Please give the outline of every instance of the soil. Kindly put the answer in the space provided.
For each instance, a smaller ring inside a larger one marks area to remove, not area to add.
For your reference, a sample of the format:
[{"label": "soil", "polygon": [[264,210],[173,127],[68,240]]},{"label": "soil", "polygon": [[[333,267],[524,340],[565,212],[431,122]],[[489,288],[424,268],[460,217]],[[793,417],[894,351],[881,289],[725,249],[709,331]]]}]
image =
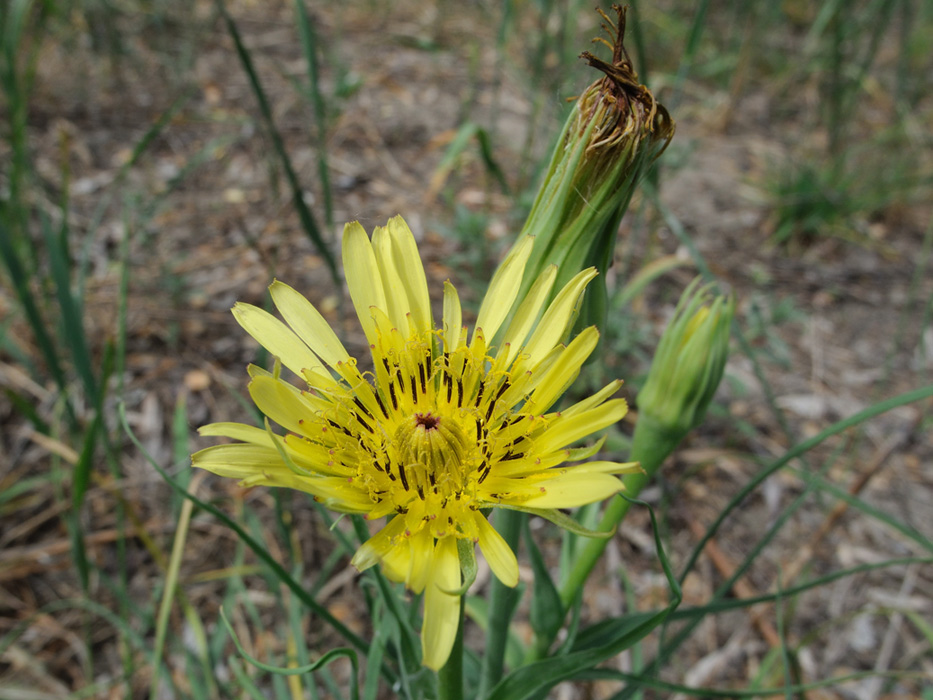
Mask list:
[{"label": "soil", "polygon": [[[132,603],[155,614],[181,503],[115,423],[120,386],[129,424],[153,460],[183,479],[191,475],[187,453],[213,443],[194,432],[206,422],[252,420],[245,401],[246,368],[258,351],[228,311],[236,300],[264,305],[266,286],[276,277],[302,291],[325,314],[354,356],[366,356],[366,346],[342,285],[335,284],[325,258],[300,225],[284,171],[230,36],[210,2],[168,3],[164,14],[125,9],[105,20],[74,9],[72,18],[53,17],[32,44],[38,55],[27,129],[36,178],[30,201],[62,219],[58,205],[67,186],[70,250],[87,265],[84,323],[97,363],[118,333],[121,250],[128,243],[129,280],[125,369],[113,381],[107,412],[113,439],[126,445],[118,465],[96,464],[81,516],[94,569],[116,577],[122,566]],[[743,484],[797,443],[881,400],[931,383],[933,338],[927,306],[933,295],[928,263],[932,192],[908,190],[877,208],[832,221],[819,236],[803,231],[780,244],[774,184],[782,168],[807,165],[826,152],[828,135],[814,124],[822,93],[818,79],[795,85],[742,78],[675,85],[676,60],[659,54],[649,84],[679,123],[673,145],[662,159],[660,195],[667,217],[639,194],[622,225],[610,284],[618,290],[634,272],[667,255],[682,261],[612,320],[606,332],[604,372],[627,379],[625,394],[633,403],[656,341],[681,291],[697,272],[690,244],[738,301],[738,338],[714,407],[643,496],[659,510],[667,552],[678,572],[701,536]],[[499,9],[483,3],[399,3],[386,13],[370,2],[313,7],[312,21],[323,46],[320,89],[328,99],[324,141],[334,204],[329,223],[318,168],[318,130],[292,3],[237,1],[228,5],[253,60],[307,203],[331,251],[338,251],[343,222],[358,219],[368,230],[401,212],[418,238],[436,303],[445,279],[454,281],[473,314],[484,283],[520,226],[526,201],[504,192],[473,145],[451,162],[445,156],[464,122],[485,128],[511,193],[530,191],[566,109],[564,102],[595,76],[581,63],[565,64],[559,46],[545,46],[543,73],[535,75],[533,50],[543,22],[530,7],[517,16],[508,41],[497,40]],[[661,675],[665,681],[720,689],[782,686],[781,643],[794,650],[793,678],[806,683],[865,670],[882,674],[807,692],[809,698],[918,697],[933,684],[928,622],[933,614],[933,566],[911,563],[848,576],[784,602],[707,617]],[[117,626],[93,624],[77,608],[49,611],[45,606],[84,595],[69,546],[70,469],[82,445],[38,433],[7,395],[0,398],[0,492],[39,477],[23,494],[0,501],[0,637],[25,624],[12,646],[0,646],[0,684],[27,697],[61,697],[100,682],[98,697],[148,697],[149,658],[138,657],[130,691],[120,684],[125,646]],[[762,483],[720,527],[684,584],[684,606],[702,605],[806,488],[814,473],[933,542],[933,457],[928,400],[896,408],[822,443]],[[738,599],[774,592],[835,571],[898,557],[930,556],[915,540],[826,491],[809,493],[731,592]],[[209,513],[195,512],[178,579],[187,601],[213,635],[232,567],[239,567],[265,633],[241,612],[234,624],[256,653],[282,659],[274,584],[251,571],[255,556],[238,554],[237,537]],[[309,586],[335,547],[333,536],[304,496],[243,489],[232,481],[197,473],[190,484],[200,498],[263,528],[273,558],[294,563]],[[634,509],[590,581],[583,602],[584,623],[662,604],[668,597],[645,510]],[[0,385],[28,398],[50,424],[62,423],[54,385],[1,346]],[[370,633],[358,577],[344,560],[316,598],[354,631]],[[11,342],[36,357],[34,342],[7,280],[0,288],[2,325]],[[865,139],[896,111],[884,82],[868,98],[872,117],[850,125],[850,139]],[[559,699],[611,697],[619,681],[573,681],[552,691]],[[97,574],[87,596],[142,628]],[[301,621],[309,646],[320,654],[340,643],[314,620]],[[597,19],[581,15],[565,44],[586,49]],[[560,540],[551,527],[535,523],[535,536],[555,567]],[[165,659],[179,688],[187,688],[185,660],[178,650]],[[173,639],[193,633],[178,605],[169,624]],[[132,151],[162,118],[168,119],[136,160]],[[89,421],[93,411],[74,380],[80,420]],[[929,96],[914,105],[919,125],[933,112]],[[606,666],[629,671],[638,659],[623,653]],[[286,511],[290,542],[274,526],[277,507]],[[45,309],[54,308],[50,289],[36,286]],[[658,649],[656,635],[644,645],[645,661]],[[517,629],[531,634],[523,607]],[[95,652],[93,670],[86,663],[87,640]],[[879,72],[897,58],[881,52]],[[649,37],[662,21],[649,12]],[[482,643],[471,624],[467,643]],[[523,555],[522,578],[532,578]]]}]

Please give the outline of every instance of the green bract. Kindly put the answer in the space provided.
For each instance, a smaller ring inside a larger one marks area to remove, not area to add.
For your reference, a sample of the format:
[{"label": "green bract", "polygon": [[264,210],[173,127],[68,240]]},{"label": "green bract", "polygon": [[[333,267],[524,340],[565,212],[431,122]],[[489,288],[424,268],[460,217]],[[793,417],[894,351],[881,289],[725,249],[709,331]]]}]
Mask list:
[{"label": "green bract", "polygon": [[[519,240],[528,235],[535,236],[535,245],[525,273],[519,299],[523,299],[543,270],[553,263],[558,266],[557,290],[583,268],[594,267],[604,273],[610,263],[618,227],[638,182],[669,144],[675,129],[674,121],[646,87],[640,83],[623,43],[626,16],[620,11],[618,23],[614,23],[603,13],[607,29],[612,28],[614,42],[612,60],[610,64],[585,51],[581,56],[606,75],[590,85],[578,99],[564,126],[547,171]],[[604,276],[600,276],[590,288],[585,298],[582,325],[604,326],[607,296]]]},{"label": "green bract", "polygon": [[659,427],[681,437],[701,422],[720,382],[728,355],[730,328],[735,306],[734,298],[719,296],[710,301],[709,285],[698,288],[698,278],[686,289],[664,334],[654,357],[647,381],[637,396],[640,418],[648,417],[657,423]]}]

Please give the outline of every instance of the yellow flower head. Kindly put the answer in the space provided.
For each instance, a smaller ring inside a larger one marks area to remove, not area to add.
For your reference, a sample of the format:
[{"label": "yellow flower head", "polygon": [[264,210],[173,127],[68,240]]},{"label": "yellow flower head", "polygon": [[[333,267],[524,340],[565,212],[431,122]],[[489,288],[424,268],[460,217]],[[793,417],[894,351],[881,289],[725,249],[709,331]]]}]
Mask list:
[{"label": "yellow flower head", "polygon": [[[600,461],[568,466],[563,463],[592,456],[597,449],[567,449],[570,445],[620,420],[628,409],[623,399],[610,399],[622,382],[615,381],[593,396],[559,412],[548,412],[574,379],[599,339],[595,327],[586,329],[565,346],[560,342],[569,332],[582,293],[596,273],[592,268],[577,274],[544,309],[557,273],[552,265],[541,274],[506,327],[502,327],[517,296],[533,239],[525,238],[499,267],[481,306],[472,337],[461,324],[460,300],[453,285],[445,283],[442,325],[433,322],[425,274],[413,236],[402,217],[395,217],[369,237],[359,223],[347,224],[343,235],[343,260],[349,290],[372,353],[372,370],[362,371],[315,307],[292,288],[276,280],[269,291],[284,322],[256,307],[238,302],[232,311],[243,328],[308,386],[302,390],[277,375],[251,366],[249,392],[260,411],[287,431],[285,436],[241,424],[221,423],[204,426],[200,434],[231,437],[242,442],[210,447],[193,455],[193,465],[253,485],[283,486],[308,492],[334,510],[365,515],[369,519],[393,516],[381,530],[361,546],[351,562],[362,570],[379,562],[387,576],[426,596],[422,637],[424,664],[436,670],[446,662],[457,630],[461,581],[458,540],[477,542],[495,575],[510,587],[518,583],[518,564],[514,554],[481,511],[498,506],[540,510],[575,507],[603,499],[623,489],[615,474],[638,469],[634,465]],[[502,331],[497,349],[487,344]]]}]

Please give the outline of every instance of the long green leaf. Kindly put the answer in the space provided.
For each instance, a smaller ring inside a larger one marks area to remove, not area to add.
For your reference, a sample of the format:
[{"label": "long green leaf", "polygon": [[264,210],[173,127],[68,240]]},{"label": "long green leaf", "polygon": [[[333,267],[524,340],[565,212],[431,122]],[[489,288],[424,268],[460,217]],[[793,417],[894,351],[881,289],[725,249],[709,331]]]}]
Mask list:
[{"label": "long green leaf", "polygon": [[[807,683],[782,686],[778,688],[746,690],[735,689],[719,690],[712,688],[686,686],[628,673],[606,669],[597,669],[580,675],[588,679],[611,679],[625,681],[631,687],[645,686],[673,693],[678,693],[705,698],[749,698],[766,697],[782,695],[786,697],[793,695],[803,696],[806,692],[864,679],[880,677],[894,679],[910,679],[923,680],[927,677],[919,672],[890,672],[886,673],[871,671],[858,672]],[[625,690],[613,696],[611,700],[619,700],[626,696]]]},{"label": "long green leaf", "polygon": [[763,594],[758,596],[746,598],[739,598],[717,599],[709,604],[679,609],[671,614],[670,620],[693,619],[698,619],[708,614],[715,614],[749,607],[763,603],[772,603],[781,597],[785,598],[794,596],[812,589],[820,587],[846,577],[879,569],[914,564],[933,564],[933,557],[910,557],[893,559],[874,563],[861,565],[837,571],[796,586],[784,589],[783,593]]},{"label": "long green leaf", "polygon": [[613,637],[605,644],[538,661],[523,667],[510,674],[493,689],[487,700],[524,700],[534,697],[562,681],[575,677],[636,643],[665,621],[678,606],[682,598],[681,590],[664,550],[654,512],[646,503],[632,499],[627,499],[648,509],[660,563],[671,590],[671,601],[665,608],[641,614],[625,616],[619,621]]},{"label": "long green leaf", "polygon": [[[536,639],[550,640],[555,638],[563,620],[564,610],[559,593],[551,577],[539,548],[532,538],[527,518],[524,524],[525,547],[530,557],[534,576],[532,587],[532,595],[530,613],[530,620]],[[547,649],[540,649],[540,656],[546,655]]]},{"label": "long green leaf", "polygon": [[27,274],[11,240],[10,233],[0,217],[0,256],[3,260],[21,305],[35,337],[41,353],[59,389],[66,400],[65,405],[73,427],[78,426],[71,404],[67,399],[67,388],[64,374],[53,342],[29,286]]}]

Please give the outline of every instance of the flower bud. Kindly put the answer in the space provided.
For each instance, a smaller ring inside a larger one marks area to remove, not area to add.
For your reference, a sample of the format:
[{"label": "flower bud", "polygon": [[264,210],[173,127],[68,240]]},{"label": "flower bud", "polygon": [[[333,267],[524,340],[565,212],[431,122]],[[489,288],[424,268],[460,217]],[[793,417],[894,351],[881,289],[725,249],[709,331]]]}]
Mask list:
[{"label": "flower bud", "polygon": [[660,341],[647,380],[638,395],[639,421],[646,417],[678,441],[689,431],[701,422],[721,380],[728,355],[731,323],[735,308],[734,297],[719,296],[711,300],[709,292],[710,284],[698,289],[698,278],[687,287],[679,302],[674,315]]},{"label": "flower bud", "polygon": [[[519,299],[523,299],[542,271],[551,264],[557,264],[559,272],[554,289],[559,289],[583,269],[593,266],[603,273],[609,266],[619,225],[639,180],[665,149],[673,136],[675,125],[667,111],[639,81],[623,42],[625,27],[625,10],[615,5],[619,17],[617,25],[603,12],[604,26],[614,40],[611,64],[586,51],[580,56],[606,75],[589,86],[577,100],[558,141],[545,177],[519,239],[527,235],[535,236],[534,248],[527,266]],[[604,326],[607,293],[604,273],[591,286],[584,301],[583,325]]]}]

